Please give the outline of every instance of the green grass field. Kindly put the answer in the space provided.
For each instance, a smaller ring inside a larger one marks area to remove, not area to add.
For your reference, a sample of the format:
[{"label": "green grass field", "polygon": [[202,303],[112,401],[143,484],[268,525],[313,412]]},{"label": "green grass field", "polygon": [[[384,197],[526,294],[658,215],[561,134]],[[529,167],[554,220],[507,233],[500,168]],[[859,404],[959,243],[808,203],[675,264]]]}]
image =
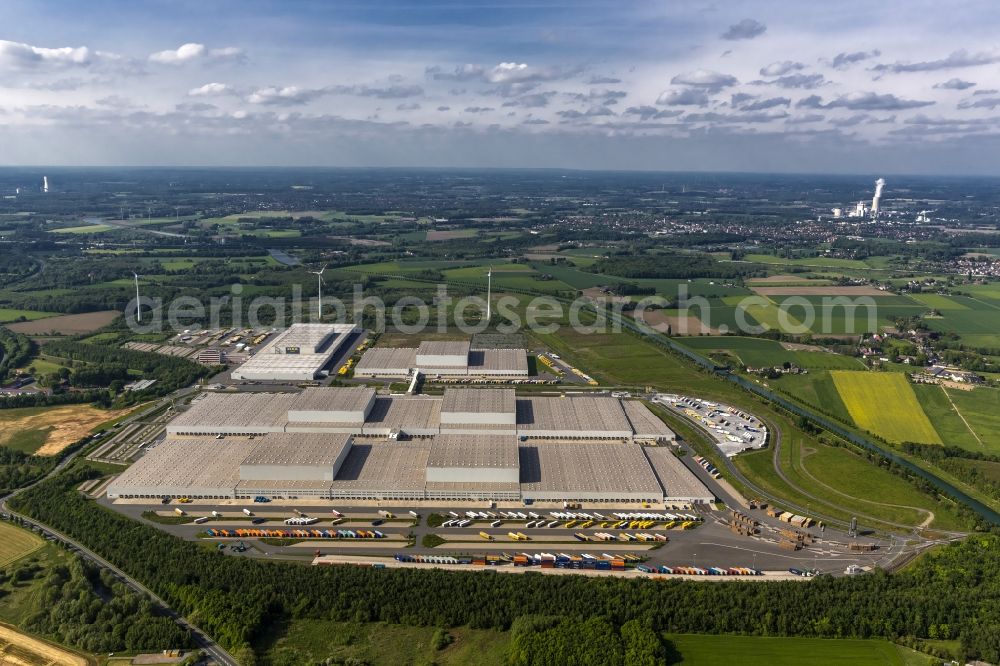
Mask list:
[{"label": "green grass field", "polygon": [[699,337],[676,338],[676,341],[690,348],[704,352],[715,350],[726,350],[739,358],[744,365],[755,368],[779,366],[788,362],[803,368],[830,369],[852,369],[859,370],[865,367],[858,359],[825,352],[809,351],[787,350],[777,341],[765,339],[733,336],[697,336]]},{"label": "green grass field", "polygon": [[928,666],[935,662],[930,657],[888,642],[879,640],[829,639],[741,636],[667,635],[676,653],[668,663],[679,666],[715,666],[719,664],[731,664],[735,666],[799,666],[806,663],[812,666]]},{"label": "green grass field", "polygon": [[769,387],[780,391],[823,412],[834,416],[847,423],[851,423],[852,419],[835,386],[829,372],[817,371],[801,375],[786,375],[774,380],[768,380]]},{"label": "green grass field", "polygon": [[972,451],[984,451],[984,447],[977,438],[978,434],[963,421],[957,410],[952,404],[949,394],[946,389],[939,385],[913,385],[913,389],[924,411],[927,415],[944,443],[949,445],[956,446]]},{"label": "green grass field", "polygon": [[996,454],[1000,453],[1000,390],[986,387],[979,387],[970,392],[958,389],[946,389],[947,394],[950,398],[958,412],[962,415],[982,443],[976,450]]},{"label": "green grass field", "polygon": [[875,373],[863,371],[832,371],[831,375],[841,397],[855,423],[860,427],[893,442],[907,441],[938,444],[943,442],[922,409],[907,379],[900,373]]},{"label": "green grass field", "polygon": [[509,635],[503,632],[462,628],[449,629],[453,642],[443,650],[435,650],[432,641],[436,629],[432,627],[417,627],[380,623],[367,624],[313,620],[296,620],[287,625],[272,625],[271,629],[259,642],[257,650],[264,655],[266,662],[277,666],[320,663],[330,657],[338,659],[338,663],[350,663],[392,666],[400,664],[438,664],[442,666],[501,666],[506,663],[506,652]]},{"label": "green grass field", "polygon": [[40,549],[45,544],[44,540],[29,531],[5,522],[0,522],[0,569],[5,568],[14,562]]},{"label": "green grass field", "polygon": [[59,315],[56,313],[18,309],[4,308],[0,308],[0,323],[6,323],[16,321],[22,318],[25,320],[35,320]]},{"label": "green grass field", "polygon": [[786,266],[815,266],[831,268],[841,268],[864,269],[870,266],[863,261],[859,260],[827,257],[789,258],[778,257],[773,255],[749,254],[744,257],[745,261],[757,263]]},{"label": "green grass field", "polygon": [[50,233],[79,234],[90,234],[99,233],[115,229],[116,227],[110,225],[100,224],[88,224],[74,227],[67,227],[50,230]]}]

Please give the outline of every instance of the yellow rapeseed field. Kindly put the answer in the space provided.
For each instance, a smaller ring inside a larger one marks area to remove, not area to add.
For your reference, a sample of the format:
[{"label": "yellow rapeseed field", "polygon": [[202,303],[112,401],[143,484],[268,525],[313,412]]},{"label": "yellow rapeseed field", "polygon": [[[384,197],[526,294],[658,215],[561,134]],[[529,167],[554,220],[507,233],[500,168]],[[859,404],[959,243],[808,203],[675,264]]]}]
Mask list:
[{"label": "yellow rapeseed field", "polygon": [[903,374],[890,372],[846,371],[831,371],[831,375],[841,398],[854,421],[861,428],[893,442],[909,441],[922,443],[941,444],[941,439],[923,410],[911,386]]}]

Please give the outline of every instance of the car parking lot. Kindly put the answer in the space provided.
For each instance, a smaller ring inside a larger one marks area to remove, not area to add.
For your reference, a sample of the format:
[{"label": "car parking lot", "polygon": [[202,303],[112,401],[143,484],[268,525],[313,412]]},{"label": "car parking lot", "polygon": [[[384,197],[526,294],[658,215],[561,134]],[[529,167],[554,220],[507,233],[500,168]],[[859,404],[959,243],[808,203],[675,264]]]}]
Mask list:
[{"label": "car parking lot", "polygon": [[757,418],[734,407],[715,402],[672,394],[654,394],[652,401],[665,407],[675,414],[694,422],[710,435],[724,455],[731,457],[743,451],[763,448],[767,445],[768,437],[767,427]]}]

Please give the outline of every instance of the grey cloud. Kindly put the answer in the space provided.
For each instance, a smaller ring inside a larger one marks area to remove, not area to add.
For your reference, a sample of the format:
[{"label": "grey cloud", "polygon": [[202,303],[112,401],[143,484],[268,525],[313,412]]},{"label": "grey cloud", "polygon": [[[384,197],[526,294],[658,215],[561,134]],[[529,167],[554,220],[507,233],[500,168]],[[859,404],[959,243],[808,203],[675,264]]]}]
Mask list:
[{"label": "grey cloud", "polygon": [[547,106],[556,93],[555,91],[542,92],[523,95],[516,98],[505,101],[501,106],[508,107],[541,108]]},{"label": "grey cloud", "polygon": [[594,106],[583,112],[576,110],[565,110],[557,112],[557,115],[564,118],[571,119],[576,119],[588,117],[592,117],[611,116],[615,115],[612,110],[604,106]]},{"label": "grey cloud", "polygon": [[574,101],[595,103],[601,105],[614,105],[627,96],[627,92],[619,90],[610,90],[606,89],[602,90],[591,89],[588,93],[568,93],[567,96]]},{"label": "grey cloud", "polygon": [[657,98],[656,103],[660,105],[673,106],[707,106],[709,102],[709,98],[706,92],[700,90],[690,89],[676,91],[668,91],[664,92]]},{"label": "grey cloud", "polygon": [[829,120],[830,124],[839,127],[849,127],[861,124],[871,117],[867,114],[856,114],[845,118],[836,118]]},{"label": "grey cloud", "polygon": [[418,85],[392,85],[384,87],[372,87],[365,85],[352,85],[348,86],[338,85],[327,88],[331,94],[344,95],[351,95],[365,97],[371,97],[381,99],[394,99],[420,96],[424,92],[422,87]]},{"label": "grey cloud", "polygon": [[451,72],[443,71],[440,67],[436,66],[426,68],[424,73],[436,80],[469,81],[481,78],[485,72],[485,68],[480,65],[468,64],[456,66]]},{"label": "grey cloud", "polygon": [[522,124],[529,125],[545,125],[550,124],[548,120],[533,118],[523,120]]},{"label": "grey cloud", "polygon": [[975,86],[976,82],[965,81],[958,78],[952,78],[947,81],[935,84],[932,88],[939,89],[964,90]]},{"label": "grey cloud", "polygon": [[738,108],[743,111],[760,111],[781,106],[787,107],[791,104],[791,100],[786,97],[775,97],[743,105]]},{"label": "grey cloud", "polygon": [[939,117],[935,118],[929,117],[923,114],[919,114],[913,117],[903,120],[904,124],[929,126],[968,125],[992,125],[1000,123],[1000,118],[977,118],[971,119],[945,118]]},{"label": "grey cloud", "polygon": [[625,110],[623,115],[633,115],[637,116],[642,120],[674,118],[680,115],[684,112],[680,110],[674,110],[658,109],[653,106],[644,105],[636,107],[629,107]]},{"label": "grey cloud", "polygon": [[747,93],[735,93],[731,95],[731,105],[734,107],[740,106],[740,105],[749,101],[754,100],[758,98],[758,96]]},{"label": "grey cloud", "polygon": [[588,85],[612,85],[616,84],[621,83],[621,79],[613,77],[596,75],[591,77],[588,81]]},{"label": "grey cloud", "polygon": [[916,108],[932,105],[934,101],[912,100],[897,97],[892,94],[879,94],[871,92],[861,92],[842,95],[824,105],[820,96],[814,95],[799,100],[796,104],[796,108],[805,108],[824,109],[843,108],[851,110],[871,111],[888,110],[900,110]]},{"label": "grey cloud", "polygon": [[383,87],[372,87],[365,85],[335,85],[321,88],[309,89],[295,86],[259,88],[251,92],[247,98],[247,102],[253,104],[283,106],[293,106],[306,104],[321,97],[331,95],[350,95],[383,99],[395,99],[413,97],[423,94],[423,90],[420,86],[412,85],[408,86],[394,85]]},{"label": "grey cloud", "polygon": [[836,69],[843,69],[852,64],[876,57],[882,54],[877,48],[869,51],[843,52],[834,57],[831,64]]},{"label": "grey cloud", "polygon": [[451,107],[449,106],[442,105],[437,107],[437,111],[442,112],[449,111]]},{"label": "grey cloud", "polygon": [[419,103],[413,102],[408,103],[401,103],[396,106],[396,111],[409,111],[418,110],[422,107]]},{"label": "grey cloud", "polygon": [[824,115],[811,113],[790,118],[785,121],[789,124],[803,124],[819,122],[825,119]]},{"label": "grey cloud", "polygon": [[783,76],[768,82],[783,88],[792,89],[811,89],[819,87],[825,83],[825,77],[821,74],[794,74]]},{"label": "grey cloud", "polygon": [[987,95],[991,95],[1000,92],[996,89],[980,89],[973,92],[973,96]]},{"label": "grey cloud", "polygon": [[981,97],[977,99],[966,100],[959,103],[957,107],[959,109],[965,109],[984,108],[993,109],[1000,105],[1000,98],[994,97]]},{"label": "grey cloud", "polygon": [[766,25],[753,19],[744,19],[730,26],[726,32],[721,35],[721,38],[727,40],[741,40],[752,39],[761,35],[767,30]]},{"label": "grey cloud", "polygon": [[791,72],[804,69],[805,65],[800,62],[786,60],[772,63],[764,67],[759,70],[760,75],[770,77],[786,75]]},{"label": "grey cloud", "polygon": [[921,72],[933,71],[993,64],[1000,62],[1000,53],[992,52],[969,53],[965,49],[953,52],[943,59],[910,63],[902,62],[887,64],[880,64],[873,67],[871,71],[898,73]]},{"label": "grey cloud", "polygon": [[676,75],[670,81],[672,84],[683,85],[715,92],[724,88],[732,86],[738,83],[738,80],[733,76],[709,70],[701,69],[690,72]]},{"label": "grey cloud", "polygon": [[772,113],[750,113],[722,114],[714,112],[709,112],[705,113],[688,113],[682,119],[689,122],[705,122],[730,124],[739,123],[764,123],[783,119],[789,116],[788,112]]},{"label": "grey cloud", "polygon": [[494,109],[493,107],[473,106],[469,106],[464,109],[464,112],[469,113],[483,113],[493,111]]}]

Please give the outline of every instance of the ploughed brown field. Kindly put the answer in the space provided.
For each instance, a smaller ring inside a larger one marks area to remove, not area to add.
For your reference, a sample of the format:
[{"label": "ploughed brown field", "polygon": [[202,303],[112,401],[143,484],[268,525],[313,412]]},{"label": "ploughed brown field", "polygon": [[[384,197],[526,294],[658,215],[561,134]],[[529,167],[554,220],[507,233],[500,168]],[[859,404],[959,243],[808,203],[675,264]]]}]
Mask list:
[{"label": "ploughed brown field", "polygon": [[14,323],[7,326],[10,330],[27,335],[46,335],[51,333],[58,335],[75,335],[92,332],[110,324],[121,313],[113,310],[50,317],[33,321]]}]

